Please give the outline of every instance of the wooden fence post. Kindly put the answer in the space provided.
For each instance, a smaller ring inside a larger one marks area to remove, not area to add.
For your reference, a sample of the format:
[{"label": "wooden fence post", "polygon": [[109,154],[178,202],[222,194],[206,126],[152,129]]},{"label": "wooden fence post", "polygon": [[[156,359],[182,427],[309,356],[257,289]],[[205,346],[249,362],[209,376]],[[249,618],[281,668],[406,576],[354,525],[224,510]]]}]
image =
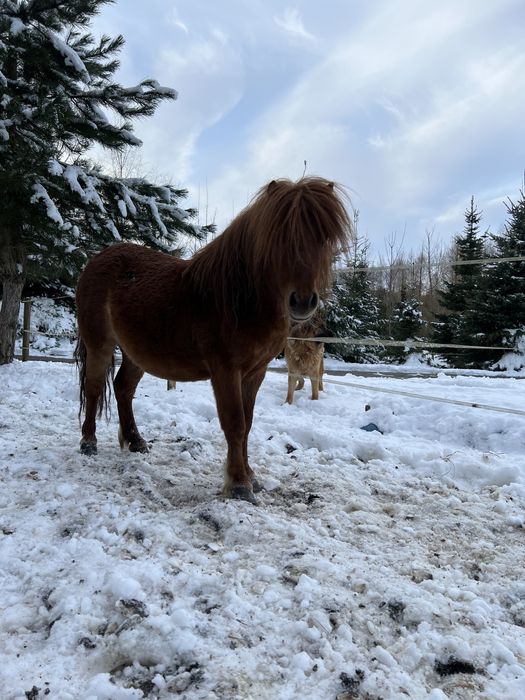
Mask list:
[{"label": "wooden fence post", "polygon": [[171,380],[167,380],[167,390],[171,390],[176,388],[176,382]]},{"label": "wooden fence post", "polygon": [[23,303],[24,307],[23,322],[22,347],[22,361],[27,361],[29,358],[30,334],[31,330],[31,300],[24,300]]}]

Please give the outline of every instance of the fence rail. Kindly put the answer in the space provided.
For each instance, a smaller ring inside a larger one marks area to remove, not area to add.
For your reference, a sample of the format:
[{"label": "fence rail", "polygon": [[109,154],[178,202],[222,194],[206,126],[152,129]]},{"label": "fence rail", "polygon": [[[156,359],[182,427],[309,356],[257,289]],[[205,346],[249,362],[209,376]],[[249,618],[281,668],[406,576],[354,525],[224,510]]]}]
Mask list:
[{"label": "fence rail", "polygon": [[[491,258],[445,261],[430,262],[430,267],[449,266],[458,266],[481,265],[495,264],[513,262],[525,262],[525,256],[513,256],[504,258]],[[339,268],[334,271],[336,275],[352,272],[389,271],[406,271],[413,270],[422,265],[429,266],[428,261],[415,261],[411,263],[403,265],[372,266],[360,267],[356,266],[352,267]]]},{"label": "fence rail", "polygon": [[340,338],[334,337],[323,337],[307,338],[289,337],[288,340],[325,343],[372,346],[382,346],[424,348],[443,348],[466,349],[513,351],[511,347],[495,346],[481,346],[453,344],[443,344],[424,341],[419,341],[408,339],[404,341],[398,341],[385,339],[344,337]]},{"label": "fence rail", "polygon": [[[401,340],[396,340],[366,337],[340,337],[324,336],[308,338],[302,338],[291,336],[286,339],[288,340],[329,344],[340,344],[360,346],[381,347],[419,348],[440,349],[444,348],[455,349],[487,350],[496,350],[504,352],[512,352],[513,348],[508,346],[487,346],[439,343],[411,339]],[[39,331],[31,330],[31,300],[24,300],[24,308],[22,338],[23,338],[22,351],[22,361],[28,360],[29,356],[31,335],[38,335],[44,337],[55,337],[68,338],[72,340],[76,339],[76,334],[65,333],[59,336]]]}]

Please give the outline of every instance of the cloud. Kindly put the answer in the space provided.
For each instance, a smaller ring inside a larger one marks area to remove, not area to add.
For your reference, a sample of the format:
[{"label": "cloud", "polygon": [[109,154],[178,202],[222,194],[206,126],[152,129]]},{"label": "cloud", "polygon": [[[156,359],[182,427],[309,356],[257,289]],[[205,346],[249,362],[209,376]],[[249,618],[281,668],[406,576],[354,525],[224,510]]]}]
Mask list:
[{"label": "cloud", "polygon": [[[126,12],[118,2],[112,20],[128,41],[122,69],[134,82],[148,73],[180,91],[177,103],[162,106],[154,118],[141,124],[138,135],[143,139],[145,159],[191,188],[195,202],[206,179],[210,211],[217,211],[217,220],[221,228],[267,180],[277,176],[299,177],[305,168],[351,187],[362,230],[369,233],[377,249],[390,231],[407,227],[407,239],[423,235],[425,227],[434,225],[448,236],[455,231],[471,194],[501,191],[523,171],[523,154],[519,148],[525,104],[525,53],[520,30],[523,18],[522,0],[501,0],[497,3],[446,0],[434,5],[413,0],[386,1],[333,0],[329,10],[316,0],[302,0],[300,10],[273,0],[227,0],[219,5],[196,0],[178,0],[175,11],[165,0],[150,0],[147,10],[139,0],[126,0]],[[490,204],[486,212],[496,220],[498,206]]]},{"label": "cloud", "polygon": [[194,161],[196,145],[203,132],[221,120],[241,99],[244,86],[244,69],[240,55],[224,32],[212,26],[205,35],[190,37],[183,49],[165,46],[159,53],[155,73],[164,84],[176,86],[179,93],[179,101],[173,105],[164,105],[158,110],[153,129],[151,122],[141,127],[140,134],[145,142],[148,159],[158,163],[162,171],[169,170],[182,183],[194,178]]},{"label": "cloud", "polygon": [[274,16],[274,22],[282,29],[296,39],[298,38],[303,40],[312,41],[316,40],[315,36],[307,31],[304,26],[302,18],[298,10],[291,8],[286,8],[281,16]]},{"label": "cloud", "polygon": [[[494,175],[493,157],[498,158],[496,142],[501,150],[501,160],[507,161],[515,144],[504,144],[505,134],[519,131],[517,117],[525,108],[525,55],[519,43],[501,50],[501,44],[487,43],[487,35],[496,32],[498,8],[485,8],[473,23],[480,36],[472,37],[472,13],[477,4],[467,2],[460,7],[451,2],[430,11],[416,3],[403,3],[395,8],[384,5],[360,26],[349,29],[315,65],[305,72],[290,90],[268,105],[266,111],[251,123],[243,153],[237,163],[230,163],[210,179],[210,192],[220,201],[232,202],[245,202],[247,189],[253,192],[266,180],[277,175],[296,177],[301,174],[305,158],[310,169],[355,188],[354,202],[361,211],[361,222],[373,237],[381,237],[409,221],[407,237],[422,235],[429,222],[450,231],[446,224],[452,220],[439,216],[452,194],[458,192],[457,218],[461,219],[469,194],[486,189]],[[504,182],[509,180],[508,165]]]},{"label": "cloud", "polygon": [[180,20],[176,20],[172,23],[178,28],[181,29],[184,33],[188,34],[189,32],[189,30],[186,24],[185,24]]},{"label": "cloud", "polygon": [[498,233],[502,226],[507,213],[505,202],[517,192],[519,188],[518,178],[470,195],[463,193],[456,195],[448,205],[440,211],[435,213],[431,220],[436,226],[445,225],[458,233],[462,231],[465,222],[464,213],[470,202],[470,197],[474,195],[476,207],[482,213],[481,228],[482,232],[488,229],[493,233]]}]

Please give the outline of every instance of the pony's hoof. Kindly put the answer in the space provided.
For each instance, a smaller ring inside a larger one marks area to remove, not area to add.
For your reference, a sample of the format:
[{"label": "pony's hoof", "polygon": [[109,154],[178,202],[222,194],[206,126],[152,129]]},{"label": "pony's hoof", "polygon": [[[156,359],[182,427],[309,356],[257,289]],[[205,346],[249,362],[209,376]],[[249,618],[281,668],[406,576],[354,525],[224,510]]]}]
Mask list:
[{"label": "pony's hoof", "polygon": [[253,478],[251,484],[252,482],[252,488],[254,493],[259,493],[265,489],[259,480],[255,478]]},{"label": "pony's hoof", "polygon": [[130,452],[147,453],[150,451],[145,440],[141,436],[136,433],[132,435],[130,440],[126,439],[122,429],[119,425],[118,438],[121,450],[129,450]]},{"label": "pony's hoof", "polygon": [[258,505],[257,501],[252,490],[245,486],[232,487],[230,491],[230,496],[232,499],[248,501],[254,505]]},{"label": "pony's hoof", "polygon": [[141,442],[134,443],[130,443],[129,446],[129,451],[132,452],[144,453],[144,454],[149,452],[149,449],[146,442],[144,441],[139,441]]},{"label": "pony's hoof", "polygon": [[93,443],[83,442],[80,445],[80,453],[86,456],[93,456],[97,454],[97,445]]}]

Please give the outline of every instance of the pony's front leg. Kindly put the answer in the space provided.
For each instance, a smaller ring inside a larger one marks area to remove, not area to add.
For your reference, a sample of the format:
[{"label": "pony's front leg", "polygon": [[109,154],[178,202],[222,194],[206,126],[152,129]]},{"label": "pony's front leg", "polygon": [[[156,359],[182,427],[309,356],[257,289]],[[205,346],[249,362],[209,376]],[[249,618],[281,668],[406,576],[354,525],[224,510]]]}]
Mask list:
[{"label": "pony's front leg", "polygon": [[248,457],[248,437],[251,429],[255,402],[258,391],[266,373],[266,364],[265,366],[244,377],[242,383],[242,388],[243,404],[245,420],[245,433],[243,443],[243,454],[247,471],[251,480],[253,491],[257,493],[262,490],[262,488],[249,464]]},{"label": "pony's front leg", "polygon": [[311,396],[312,400],[318,400],[319,398],[319,377],[316,375],[311,375],[310,378],[311,388],[312,394]]},{"label": "pony's front leg", "polygon": [[286,403],[293,404],[294,393],[297,387],[297,379],[295,375],[289,372],[288,375],[288,389],[286,399]]},{"label": "pony's front leg", "polygon": [[243,449],[246,427],[242,393],[240,372],[218,369],[212,372],[211,381],[215,396],[220,423],[226,439],[228,448],[226,461],[224,494],[229,497],[256,503],[253,493],[252,484],[245,459]]}]

